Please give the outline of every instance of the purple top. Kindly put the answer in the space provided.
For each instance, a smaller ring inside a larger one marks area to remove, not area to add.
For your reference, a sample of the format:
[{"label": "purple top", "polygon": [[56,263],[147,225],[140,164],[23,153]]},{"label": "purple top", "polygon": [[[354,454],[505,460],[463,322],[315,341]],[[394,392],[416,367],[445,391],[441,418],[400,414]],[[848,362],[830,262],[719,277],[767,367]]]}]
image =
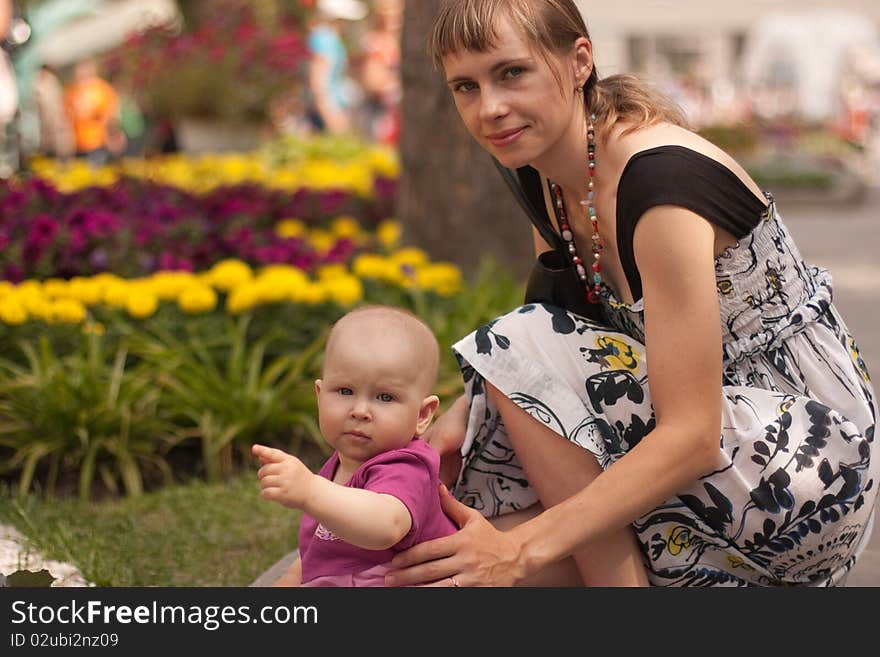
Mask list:
[{"label": "purple top", "polygon": [[[439,494],[439,453],[420,438],[414,438],[406,447],[379,454],[363,463],[354,473],[345,486],[392,495],[401,501],[409,510],[412,521],[412,528],[397,544],[386,550],[371,550],[352,545],[340,539],[307,514],[302,515],[299,533],[299,547],[302,565],[302,583],[323,576],[356,573],[390,561],[395,554],[421,542],[449,535],[457,531],[457,526],[441,511]],[[332,481],[339,462],[338,454],[334,452],[318,474]]]}]

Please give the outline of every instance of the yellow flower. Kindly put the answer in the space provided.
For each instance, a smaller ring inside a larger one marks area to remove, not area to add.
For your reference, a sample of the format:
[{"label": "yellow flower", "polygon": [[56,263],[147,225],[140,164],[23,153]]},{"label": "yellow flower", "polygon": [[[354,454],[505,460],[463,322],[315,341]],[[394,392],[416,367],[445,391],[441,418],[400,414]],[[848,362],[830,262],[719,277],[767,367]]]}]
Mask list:
[{"label": "yellow flower", "polygon": [[400,265],[392,260],[373,254],[362,254],[355,259],[352,266],[352,270],[359,278],[376,279],[383,280],[401,285],[407,283],[408,277]]},{"label": "yellow flower", "polygon": [[349,306],[353,305],[362,299],[364,291],[360,280],[353,276],[346,276],[325,280],[322,284],[330,299],[342,306]]},{"label": "yellow flower", "polygon": [[331,226],[331,230],[337,237],[344,238],[354,238],[360,234],[361,230],[360,226],[355,218],[347,215],[342,215],[333,220]]},{"label": "yellow flower", "polygon": [[634,370],[638,368],[640,358],[642,354],[624,340],[607,335],[598,335],[596,338],[596,343],[599,348],[607,366],[613,369],[623,369]]},{"label": "yellow flower", "polygon": [[0,321],[9,325],[19,325],[27,321],[28,317],[27,311],[23,303],[10,295],[0,299]]},{"label": "yellow flower", "polygon": [[667,537],[667,549],[670,554],[677,555],[683,550],[688,550],[691,546],[691,534],[689,528],[682,526],[675,526],[669,533]]},{"label": "yellow flower", "polygon": [[854,340],[850,335],[846,335],[846,343],[851,355],[851,359],[865,382],[870,384],[870,377],[865,363],[862,357],[858,346]]},{"label": "yellow flower", "polygon": [[395,248],[399,243],[402,237],[402,228],[400,222],[390,218],[382,221],[377,228],[376,234],[379,242],[384,248]]},{"label": "yellow flower", "polygon": [[43,293],[42,286],[38,281],[30,279],[22,282],[15,287],[15,292],[22,295],[29,296],[42,296]]},{"label": "yellow flower", "polygon": [[82,302],[77,300],[69,299],[61,299],[54,301],[51,307],[51,314],[53,321],[76,324],[80,323],[86,319],[86,309]]},{"label": "yellow flower", "polygon": [[297,238],[301,237],[305,234],[307,229],[305,223],[296,218],[287,218],[281,220],[276,224],[275,229],[276,235],[282,238]]},{"label": "yellow flower", "polygon": [[83,334],[93,334],[99,336],[103,335],[105,332],[105,328],[103,324],[99,322],[91,322],[91,321],[83,325],[82,330]]},{"label": "yellow flower", "polygon": [[349,276],[349,272],[345,266],[341,264],[330,264],[321,266],[317,271],[318,279],[322,281]]},{"label": "yellow flower", "polygon": [[[127,303],[130,297],[129,288],[129,284],[121,279],[113,280],[108,278],[103,285],[102,297],[105,304],[114,307],[119,307],[128,308]],[[144,316],[149,316],[152,312]],[[135,316],[139,316],[133,313]]]},{"label": "yellow flower", "polygon": [[193,285],[197,277],[190,272],[182,271],[160,271],[155,273],[147,280],[146,284],[157,296],[161,300],[174,300],[180,295],[182,291]]},{"label": "yellow flower", "polygon": [[40,294],[23,294],[20,297],[29,316],[49,322],[52,322],[52,306],[50,300]]},{"label": "yellow flower", "polygon": [[377,173],[388,178],[397,178],[400,174],[400,162],[396,150],[385,147],[376,147],[369,152],[368,157],[368,165]]},{"label": "yellow flower", "polygon": [[67,296],[69,287],[68,283],[66,280],[54,278],[50,278],[43,282],[43,294],[50,298],[57,298]]},{"label": "yellow flower", "polygon": [[461,271],[454,265],[447,263],[436,263],[422,266],[416,270],[416,285],[421,289],[432,290],[443,296],[450,296],[455,294],[460,291],[461,287],[462,279]]},{"label": "yellow flower", "polygon": [[253,272],[250,266],[246,263],[237,259],[228,259],[217,263],[210,269],[207,277],[211,285],[222,291],[227,292],[245,283],[250,282],[253,278]]},{"label": "yellow flower", "polygon": [[743,558],[737,555],[726,554],[728,565],[731,569],[742,568],[746,570],[752,571],[755,569],[748,564],[747,564]]},{"label": "yellow flower", "polygon": [[4,280],[0,280],[0,298],[1,298],[9,294],[15,289],[13,285],[9,282]]},{"label": "yellow flower", "polygon": [[318,252],[322,254],[328,253],[336,243],[337,239],[332,233],[321,229],[314,229],[309,234],[309,241],[314,249]]},{"label": "yellow flower", "polygon": [[303,285],[291,291],[288,298],[293,302],[308,305],[317,305],[327,300],[328,294],[323,285],[313,283],[308,281]]},{"label": "yellow flower", "polygon": [[131,316],[141,319],[152,316],[156,311],[158,307],[158,297],[154,294],[144,289],[138,289],[135,287],[130,295],[125,298],[123,305]]},{"label": "yellow flower", "polygon": [[309,282],[308,278],[302,270],[288,265],[272,265],[264,268],[254,282],[257,290],[257,298],[260,303],[277,303],[290,298],[298,289],[306,286]]},{"label": "yellow flower", "polygon": [[178,307],[185,312],[191,314],[197,314],[209,312],[215,308],[217,304],[217,294],[212,288],[205,285],[195,284],[184,289],[180,294],[177,300]]},{"label": "yellow flower", "polygon": [[73,299],[77,300],[88,306],[96,305],[101,302],[103,290],[103,284],[96,278],[73,277],[69,282],[68,291],[68,296]]},{"label": "yellow flower", "polygon": [[257,285],[250,283],[245,283],[234,288],[229,294],[226,300],[226,311],[232,314],[239,314],[253,308],[258,302],[259,291]]},{"label": "yellow flower", "polygon": [[391,255],[391,260],[399,265],[407,265],[411,267],[417,267],[428,263],[429,259],[428,255],[423,250],[416,247],[407,247],[397,251]]}]

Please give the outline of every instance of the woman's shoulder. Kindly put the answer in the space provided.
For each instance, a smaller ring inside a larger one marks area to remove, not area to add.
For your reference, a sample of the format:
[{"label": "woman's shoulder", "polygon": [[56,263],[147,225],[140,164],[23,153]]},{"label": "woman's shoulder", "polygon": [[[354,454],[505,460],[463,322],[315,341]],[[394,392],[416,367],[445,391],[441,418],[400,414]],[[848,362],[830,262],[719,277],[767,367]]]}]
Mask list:
[{"label": "woman's shoulder", "polygon": [[617,125],[611,132],[609,149],[615,154],[614,158],[619,164],[619,170],[622,175],[629,164],[644,155],[651,153],[664,153],[672,150],[683,149],[696,153],[716,162],[727,169],[743,182],[756,196],[763,197],[763,192],[740,163],[724,150],[695,132],[683,127],[665,123],[660,123],[654,125],[635,128],[622,124]]}]

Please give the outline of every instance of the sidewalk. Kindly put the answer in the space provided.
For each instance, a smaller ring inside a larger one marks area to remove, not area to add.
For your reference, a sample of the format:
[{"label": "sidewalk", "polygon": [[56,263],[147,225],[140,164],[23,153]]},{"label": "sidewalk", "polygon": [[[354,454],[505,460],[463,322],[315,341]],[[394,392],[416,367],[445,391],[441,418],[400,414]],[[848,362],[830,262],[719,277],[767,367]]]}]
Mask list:
[{"label": "sidewalk", "polygon": [[[829,268],[834,282],[834,304],[841,313],[858,344],[862,356],[874,378],[873,386],[876,394],[880,394],[880,331],[876,330],[880,322],[880,259],[880,186],[868,189],[862,201],[857,204],[840,204],[780,205],[780,213],[808,263]],[[846,581],[848,587],[880,586],[880,516],[876,510],[874,532],[868,547]]]}]

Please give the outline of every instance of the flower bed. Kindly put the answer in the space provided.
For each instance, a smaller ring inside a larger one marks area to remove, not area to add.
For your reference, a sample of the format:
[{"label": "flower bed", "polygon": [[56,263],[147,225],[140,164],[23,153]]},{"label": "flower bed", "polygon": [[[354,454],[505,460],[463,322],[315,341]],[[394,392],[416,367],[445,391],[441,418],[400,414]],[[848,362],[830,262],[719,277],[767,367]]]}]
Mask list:
[{"label": "flower bed", "polygon": [[[325,449],[317,428],[313,383],[320,370],[320,355],[329,326],[348,308],[361,303],[383,303],[410,308],[430,323],[445,351],[437,391],[445,405],[461,392],[461,379],[449,346],[458,338],[520,302],[521,291],[502,270],[489,269],[469,284],[451,264],[434,262],[418,248],[399,248],[400,227],[390,216],[394,179],[369,170],[369,193],[357,182],[365,176],[340,177],[332,164],[317,157],[283,159],[274,154],[275,170],[310,168],[316,177],[300,176],[298,180],[350,181],[348,187],[307,187],[266,174],[251,156],[213,167],[181,159],[159,162],[149,177],[131,174],[147,163],[127,163],[123,169],[87,173],[107,177],[104,186],[51,162],[37,169],[47,176],[7,182],[0,192],[0,390],[0,477],[15,481],[19,491],[76,491],[85,499],[99,488],[127,494],[195,475],[217,480],[250,459],[248,446],[257,439],[295,451]],[[230,180],[231,162],[248,163],[268,178]]]},{"label": "flower bed", "polygon": [[35,177],[0,182],[0,279],[17,283],[27,278],[71,277],[108,272],[131,278],[169,269],[202,270],[225,258],[239,258],[252,265],[290,264],[310,272],[320,265],[346,262],[369,243],[365,232],[379,228],[379,237],[390,232],[381,222],[392,213],[396,178],[395,161],[384,151],[370,150],[339,164],[322,159],[276,162],[260,155],[197,158],[170,157],[153,162],[128,160],[117,167],[93,170],[81,162],[62,164],[50,161],[34,162]]}]

